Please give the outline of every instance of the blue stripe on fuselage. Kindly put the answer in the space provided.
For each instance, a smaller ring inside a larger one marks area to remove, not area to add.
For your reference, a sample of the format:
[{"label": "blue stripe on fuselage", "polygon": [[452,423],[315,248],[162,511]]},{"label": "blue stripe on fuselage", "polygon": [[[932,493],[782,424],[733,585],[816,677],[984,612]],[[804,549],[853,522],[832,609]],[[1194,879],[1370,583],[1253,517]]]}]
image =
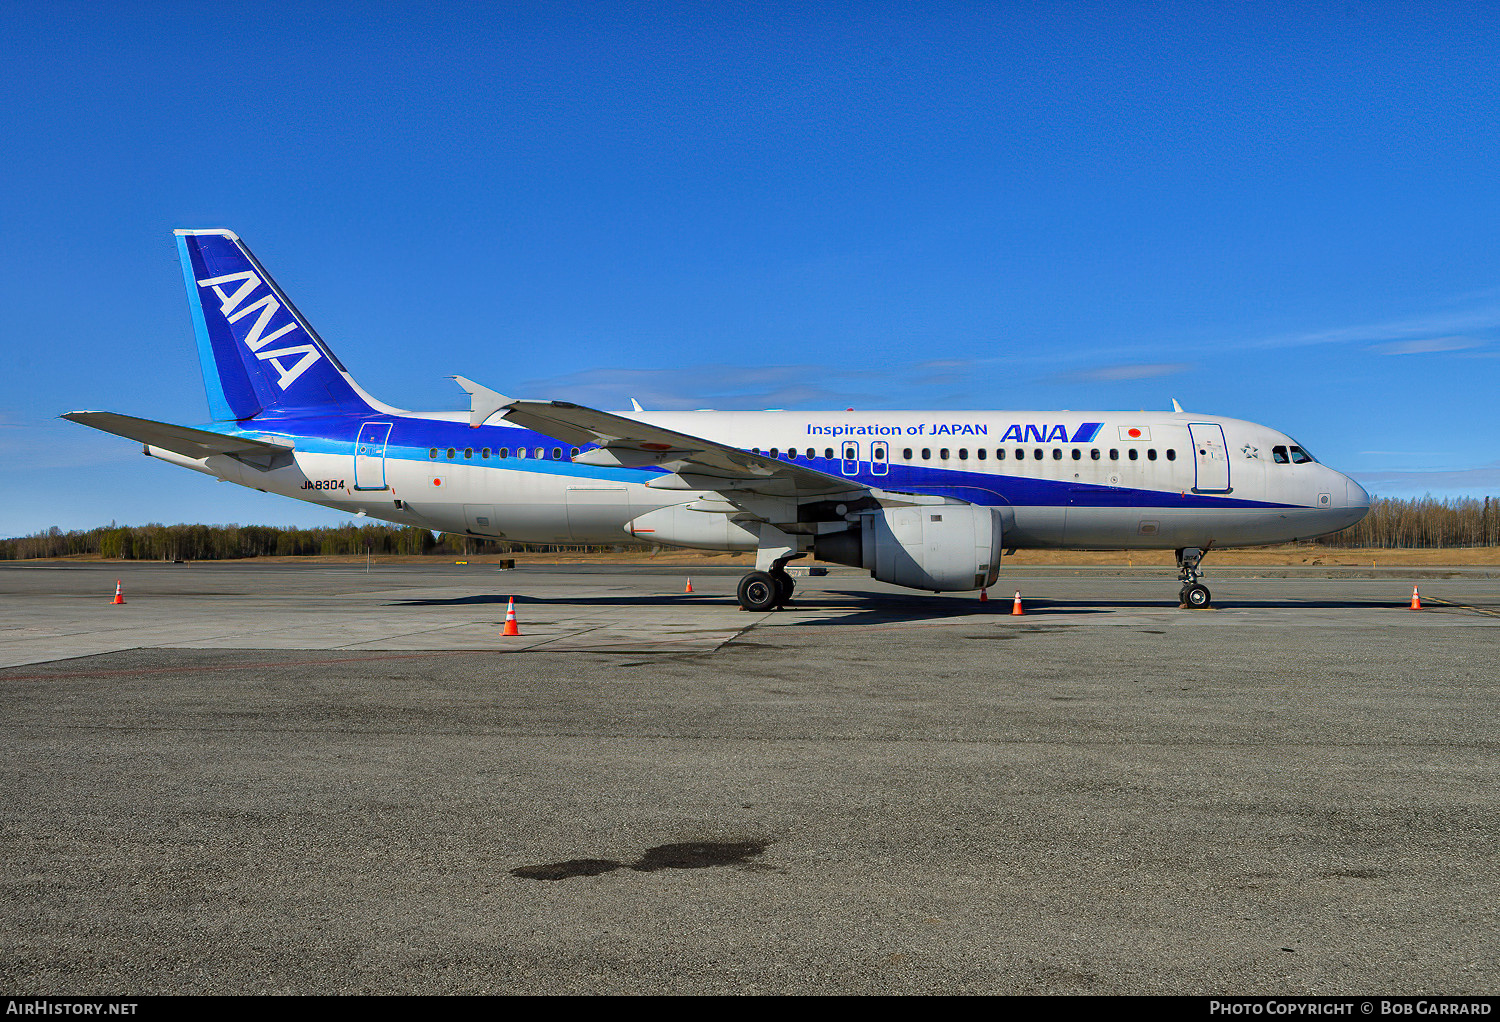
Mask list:
[{"label": "blue stripe on fuselage", "polygon": [[[664,469],[630,469],[580,465],[566,459],[571,445],[534,431],[509,425],[472,428],[461,422],[396,415],[337,416],[258,418],[259,430],[234,430],[236,434],[254,438],[268,434],[293,439],[299,452],[352,455],[361,424],[368,422],[392,423],[385,458],[441,465],[460,465],[643,484]],[[1120,507],[1201,509],[1208,508],[1299,508],[1304,506],[1185,492],[1142,489],[888,462],[885,475],[873,475],[868,462],[860,462],[857,474],[845,475],[841,459],[799,458],[794,463],[863,485],[892,490],[909,490],[994,506]],[[548,457],[519,459],[513,456],[516,447],[545,448]],[[481,450],[509,448],[511,457],[481,459]],[[565,451],[561,460],[550,459],[553,447]],[[225,432],[220,422],[202,428]],[[466,448],[475,451],[471,460],[461,456]],[[446,449],[454,448],[457,456],[449,461]],[[438,459],[428,457],[432,448],[440,450]],[[1102,424],[1088,424],[1095,436]]]}]

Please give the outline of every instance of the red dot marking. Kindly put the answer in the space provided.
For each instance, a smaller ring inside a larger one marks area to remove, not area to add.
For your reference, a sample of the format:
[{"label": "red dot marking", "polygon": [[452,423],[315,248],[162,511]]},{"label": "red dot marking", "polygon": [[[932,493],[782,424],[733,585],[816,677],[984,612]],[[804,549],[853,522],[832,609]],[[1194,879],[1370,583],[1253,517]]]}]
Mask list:
[{"label": "red dot marking", "polygon": [[1139,438],[1141,435],[1141,430],[1134,428],[1128,429],[1128,435],[1132,438]]}]

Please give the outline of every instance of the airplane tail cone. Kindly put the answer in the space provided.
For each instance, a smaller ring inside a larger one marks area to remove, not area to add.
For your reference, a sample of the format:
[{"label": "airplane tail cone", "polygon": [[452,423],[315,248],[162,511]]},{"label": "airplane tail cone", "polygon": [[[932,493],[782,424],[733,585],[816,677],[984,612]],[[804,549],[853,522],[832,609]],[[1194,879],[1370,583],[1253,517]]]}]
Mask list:
[{"label": "airplane tail cone", "polygon": [[694,592],[690,577],[688,578],[686,584],[685,590],[685,594],[691,594]]},{"label": "airplane tail cone", "polygon": [[1418,610],[1422,609],[1418,589],[1414,584],[1410,607],[1411,610]]},{"label": "airplane tail cone", "polygon": [[126,602],[123,596],[122,585],[121,581],[117,579],[117,585],[113,600],[111,602],[112,605],[122,605]]},{"label": "airplane tail cone", "polygon": [[510,597],[502,636],[517,636],[521,635],[519,630],[515,612],[514,601],[514,597]]},{"label": "airplane tail cone", "polygon": [[1019,591],[1016,591],[1011,612],[1011,616],[1023,616],[1024,614],[1021,597]]}]

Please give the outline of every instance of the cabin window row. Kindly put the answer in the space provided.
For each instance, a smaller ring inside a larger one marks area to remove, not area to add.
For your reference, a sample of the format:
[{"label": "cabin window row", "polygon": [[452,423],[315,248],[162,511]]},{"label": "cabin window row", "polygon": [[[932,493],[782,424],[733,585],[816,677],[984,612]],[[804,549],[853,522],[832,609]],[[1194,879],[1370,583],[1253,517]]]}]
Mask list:
[{"label": "cabin window row", "polygon": [[[916,449],[906,448],[902,452],[903,460],[932,461],[933,448]],[[763,452],[771,458],[780,458],[783,454],[791,461],[801,457],[797,449],[771,448]],[[1126,460],[1140,460],[1141,447],[1124,448]],[[1048,448],[1032,448],[1029,456],[1034,460],[1046,460]],[[1092,447],[1089,451],[1090,460],[1099,461],[1106,457],[1104,450]],[[973,456],[980,461],[989,460],[989,449],[979,448],[972,451]],[[1006,461],[1010,449],[998,448],[992,453],[996,461]],[[1122,459],[1121,448],[1107,449],[1107,460],[1118,461]],[[1029,457],[1027,448],[1015,448],[1013,454],[1014,460],[1025,460]],[[954,452],[946,447],[937,450],[938,460],[950,460]],[[884,447],[875,447],[871,454],[873,460],[882,461],[886,457]],[[957,460],[969,460],[971,451],[967,447],[956,450]],[[1050,448],[1050,457],[1054,460],[1064,460],[1063,448]],[[1158,449],[1145,448],[1145,459],[1152,461],[1158,460]],[[1071,460],[1083,461],[1083,448],[1071,448]],[[1165,449],[1165,460],[1175,461],[1177,457],[1176,449]],[[807,448],[804,455],[808,459],[814,459],[818,456],[816,448]],[[822,457],[832,460],[836,454],[832,448],[825,448]],[[753,448],[751,452],[758,455],[763,453],[761,448]]]},{"label": "cabin window row", "polygon": [[[510,457],[512,453],[510,448],[493,449],[487,447],[477,450],[465,447],[461,452],[455,448],[447,448],[445,454],[438,448],[429,449],[429,458],[435,460],[445,456],[449,461],[460,457],[465,460],[472,460],[476,454],[483,460],[489,459],[493,456],[497,459],[505,459]],[[540,447],[530,449],[521,447],[515,449],[514,456],[519,459],[534,458],[544,461],[548,456],[547,448]],[[560,447],[553,447],[550,452],[551,460],[562,460],[564,456],[564,449]],[[581,449],[573,446],[569,451],[569,458],[577,457]]]},{"label": "cabin window row", "polygon": [[[1051,460],[1064,461],[1064,448],[1031,448],[1029,457],[1033,460],[1044,460],[1050,455]],[[1136,461],[1141,458],[1141,447],[1124,448],[1126,460]],[[1106,459],[1104,449],[1092,448],[1088,450],[1089,460],[1098,461]],[[995,461],[1005,461],[1012,449],[998,448],[993,451]],[[1028,459],[1028,448],[1014,448],[1013,453],[1014,460],[1020,461]],[[1071,461],[1080,461],[1084,459],[1084,448],[1070,448]],[[1121,448],[1107,449],[1107,459],[1111,461],[1121,461]],[[990,457],[989,449],[979,448],[973,452],[976,460],[985,461]],[[1145,459],[1151,461],[1158,461],[1158,450],[1154,448],[1145,448]],[[961,448],[957,450],[957,460],[968,460],[971,452],[966,448]],[[903,449],[903,460],[916,460],[914,448]],[[942,448],[938,450],[938,460],[950,460],[950,449]],[[923,447],[920,451],[920,460],[931,460],[932,449]],[[1175,461],[1177,457],[1176,449],[1165,449],[1165,460]]]}]

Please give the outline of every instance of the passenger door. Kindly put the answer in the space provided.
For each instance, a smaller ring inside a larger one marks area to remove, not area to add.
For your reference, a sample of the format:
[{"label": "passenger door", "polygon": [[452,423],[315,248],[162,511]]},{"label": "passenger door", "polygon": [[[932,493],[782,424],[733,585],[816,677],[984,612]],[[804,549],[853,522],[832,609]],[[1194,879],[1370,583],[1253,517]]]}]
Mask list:
[{"label": "passenger door", "polygon": [[1218,424],[1192,423],[1189,427],[1195,463],[1195,492],[1227,492],[1231,489],[1230,480],[1230,466],[1223,429]]},{"label": "passenger door", "polygon": [[388,438],[392,428],[392,423],[370,422],[362,425],[358,435],[354,460],[355,490],[383,490],[387,488],[385,477],[385,455]]}]

